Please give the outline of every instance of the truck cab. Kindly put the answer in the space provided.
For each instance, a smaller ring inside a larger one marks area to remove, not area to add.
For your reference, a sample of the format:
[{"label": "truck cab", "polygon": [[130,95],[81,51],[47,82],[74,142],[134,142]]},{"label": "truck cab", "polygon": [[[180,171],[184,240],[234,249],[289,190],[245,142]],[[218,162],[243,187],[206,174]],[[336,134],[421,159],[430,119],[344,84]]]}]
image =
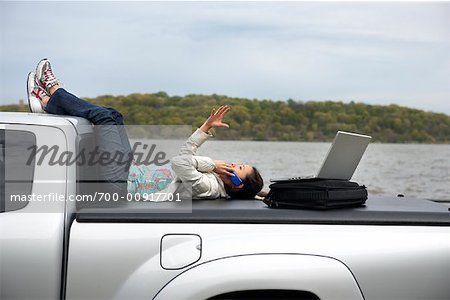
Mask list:
[{"label": "truck cab", "polygon": [[56,164],[49,167],[47,160],[40,163],[34,160],[29,163],[30,155],[29,147],[57,146],[61,152],[76,149],[92,137],[92,131],[89,131],[90,123],[86,120],[80,118],[60,117],[48,114],[16,113],[1,112],[0,118],[1,164],[1,194],[0,229],[1,269],[0,294],[2,299],[25,299],[34,296],[43,299],[56,299],[62,296],[62,284],[65,272],[65,265],[70,225],[75,217],[76,203],[68,201],[41,201],[34,199],[11,200],[11,196],[50,195],[51,193],[63,197],[70,194],[76,194],[77,184],[77,175],[83,170],[78,170],[76,165],[67,166]]}]

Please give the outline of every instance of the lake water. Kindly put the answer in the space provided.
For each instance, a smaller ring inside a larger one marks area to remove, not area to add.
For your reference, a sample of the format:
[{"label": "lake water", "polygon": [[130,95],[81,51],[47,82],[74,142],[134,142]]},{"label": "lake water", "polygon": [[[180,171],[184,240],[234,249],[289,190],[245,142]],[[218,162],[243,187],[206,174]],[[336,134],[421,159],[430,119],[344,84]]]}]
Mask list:
[{"label": "lake water", "polygon": [[[429,199],[450,200],[450,145],[395,144],[370,144],[365,153],[352,179],[358,183],[366,185],[370,195],[386,195],[395,196],[400,193],[410,197],[419,197]],[[270,178],[306,175],[313,175],[318,171],[331,143],[287,142],[226,141],[219,141],[209,140],[200,149],[198,154],[231,162],[247,163],[256,166],[263,176],[265,183],[264,190],[268,190]]]}]

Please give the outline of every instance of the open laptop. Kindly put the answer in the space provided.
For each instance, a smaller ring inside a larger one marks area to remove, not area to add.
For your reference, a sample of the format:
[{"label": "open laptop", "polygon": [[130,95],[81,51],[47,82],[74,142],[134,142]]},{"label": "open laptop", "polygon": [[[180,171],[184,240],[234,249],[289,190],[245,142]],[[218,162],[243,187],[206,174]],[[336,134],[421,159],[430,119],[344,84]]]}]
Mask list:
[{"label": "open laptop", "polygon": [[271,182],[276,182],[291,181],[313,179],[317,178],[326,179],[350,180],[354,173],[372,137],[370,136],[352,133],[342,131],[338,131],[318,173],[314,176],[298,177],[271,179]]}]

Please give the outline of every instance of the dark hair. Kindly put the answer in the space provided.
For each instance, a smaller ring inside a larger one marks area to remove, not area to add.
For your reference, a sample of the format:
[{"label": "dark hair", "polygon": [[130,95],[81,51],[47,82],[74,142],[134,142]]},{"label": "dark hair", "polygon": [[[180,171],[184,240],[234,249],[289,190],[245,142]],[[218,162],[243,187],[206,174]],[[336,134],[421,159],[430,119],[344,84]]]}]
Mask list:
[{"label": "dark hair", "polygon": [[253,199],[257,193],[261,191],[263,187],[263,180],[258,170],[254,166],[252,173],[245,178],[241,178],[244,185],[242,189],[236,190],[227,189],[227,193],[231,198],[240,199]]}]

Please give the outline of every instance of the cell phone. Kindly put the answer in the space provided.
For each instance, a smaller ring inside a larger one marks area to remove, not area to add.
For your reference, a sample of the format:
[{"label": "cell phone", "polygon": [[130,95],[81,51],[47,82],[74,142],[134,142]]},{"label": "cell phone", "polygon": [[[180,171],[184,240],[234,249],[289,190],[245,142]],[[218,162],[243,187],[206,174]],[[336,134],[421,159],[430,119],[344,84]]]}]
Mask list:
[{"label": "cell phone", "polygon": [[230,179],[232,183],[236,186],[239,186],[244,183],[243,182],[235,172],[233,171],[232,173],[236,176],[229,176]]}]

